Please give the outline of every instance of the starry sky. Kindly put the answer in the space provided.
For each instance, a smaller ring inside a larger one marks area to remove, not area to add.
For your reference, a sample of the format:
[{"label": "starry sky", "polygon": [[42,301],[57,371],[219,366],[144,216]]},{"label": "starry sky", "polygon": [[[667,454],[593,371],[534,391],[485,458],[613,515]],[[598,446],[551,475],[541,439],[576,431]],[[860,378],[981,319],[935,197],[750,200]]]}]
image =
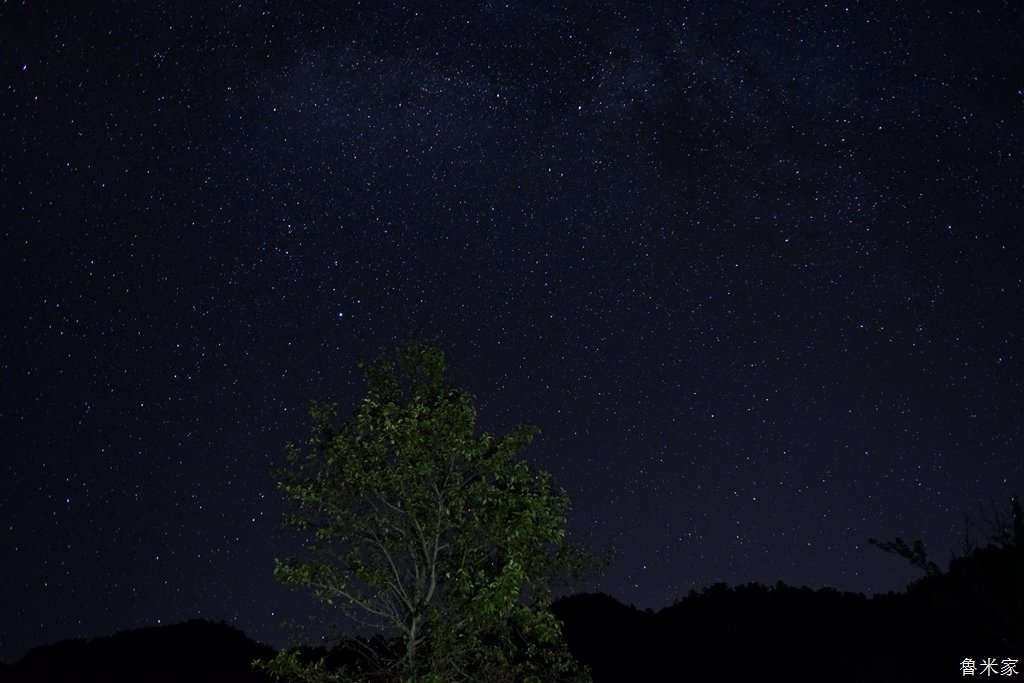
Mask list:
[{"label": "starry sky", "polygon": [[410,337],[438,341],[458,384],[478,397],[479,427],[495,433],[529,422],[542,432],[523,457],[553,474],[572,498],[569,537],[619,551],[603,577],[586,585],[641,607],[660,608],[710,583],[776,582],[872,593],[900,589],[918,576],[906,564],[867,545],[867,537],[922,539],[942,565],[962,539],[963,515],[1024,489],[1022,335],[1024,331],[1024,14],[1010,2],[570,2],[348,2],[7,2],[0,4],[0,659],[13,660],[35,644],[196,617],[226,621],[275,646],[289,642],[279,623],[308,613],[309,600],[274,584],[272,560],[293,550],[276,532],[283,508],[270,471],[284,462],[284,443],[307,438],[310,399],[336,400],[345,416],[365,389],[356,362]]}]

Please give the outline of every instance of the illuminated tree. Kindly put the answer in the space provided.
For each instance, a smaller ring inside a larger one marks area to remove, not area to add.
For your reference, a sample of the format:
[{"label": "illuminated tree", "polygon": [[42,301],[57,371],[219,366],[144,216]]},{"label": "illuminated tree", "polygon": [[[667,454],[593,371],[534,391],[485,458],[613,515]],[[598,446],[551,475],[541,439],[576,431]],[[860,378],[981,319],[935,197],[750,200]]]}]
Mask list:
[{"label": "illuminated tree", "polygon": [[318,599],[357,620],[391,635],[393,647],[366,653],[359,666],[332,671],[324,659],[313,664],[288,651],[262,666],[279,677],[310,681],[514,681],[585,680],[561,639],[561,626],[550,610],[552,581],[565,572],[577,575],[588,555],[564,542],[564,525],[569,502],[565,492],[553,490],[549,474],[533,469],[516,456],[532,441],[537,429],[523,426],[502,437],[474,435],[476,414],[473,398],[448,382],[443,352],[410,342],[397,353],[397,364],[383,354],[374,364],[361,364],[369,387],[350,421],[338,424],[334,407],[313,403],[313,435],[307,450],[288,445],[288,468],[280,473],[279,485],[292,506],[285,525],[305,538],[309,556],[276,562],[275,576],[284,583],[311,590]]}]

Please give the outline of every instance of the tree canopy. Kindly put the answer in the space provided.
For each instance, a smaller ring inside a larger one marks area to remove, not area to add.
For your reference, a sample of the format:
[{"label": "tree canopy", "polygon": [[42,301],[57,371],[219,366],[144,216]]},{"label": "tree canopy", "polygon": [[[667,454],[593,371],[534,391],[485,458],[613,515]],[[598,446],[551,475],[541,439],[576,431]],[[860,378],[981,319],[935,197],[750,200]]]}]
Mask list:
[{"label": "tree canopy", "polygon": [[550,610],[553,581],[565,572],[576,573],[588,555],[565,542],[564,528],[569,501],[564,491],[554,489],[550,476],[516,457],[538,433],[536,427],[522,426],[499,438],[487,433],[475,437],[476,412],[473,397],[448,381],[444,355],[439,349],[409,342],[391,358],[383,353],[375,362],[361,364],[368,386],[350,421],[338,423],[335,406],[316,403],[312,406],[313,433],[307,448],[287,445],[288,466],[279,473],[279,486],[291,504],[284,526],[304,537],[307,556],[276,561],[275,575],[283,583],[311,590],[319,600],[391,636],[388,647],[368,648],[359,665],[333,671],[326,661],[310,662],[295,652],[284,652],[262,666],[279,677],[311,681],[536,681],[585,679],[562,642],[561,626]]}]

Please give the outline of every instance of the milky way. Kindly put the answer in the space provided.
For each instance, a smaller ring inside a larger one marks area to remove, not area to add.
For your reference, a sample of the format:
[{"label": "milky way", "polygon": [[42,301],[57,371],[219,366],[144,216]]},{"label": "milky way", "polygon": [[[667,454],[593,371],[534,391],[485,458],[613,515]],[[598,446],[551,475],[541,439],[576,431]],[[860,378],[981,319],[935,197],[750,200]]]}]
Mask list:
[{"label": "milky way", "polygon": [[911,568],[867,545],[867,537],[922,539],[942,564],[959,543],[964,514],[1024,490],[1022,362],[1024,19],[1009,3],[661,3],[651,7],[597,5],[384,3],[367,7],[301,2],[241,4],[8,3],[0,7],[0,231],[0,350],[0,527],[4,579],[0,585],[0,657],[9,660],[44,642],[196,617],[229,621],[257,639],[283,646],[282,619],[301,619],[311,604],[273,582],[272,560],[295,549],[274,532],[283,510],[270,470],[283,462],[284,443],[306,439],[310,399],[336,400],[344,415],[364,390],[356,363],[411,336],[442,345],[456,381],[477,397],[480,428],[499,433],[519,423],[537,424],[542,433],[523,457],[551,472],[573,501],[570,536],[619,553],[603,577],[583,587],[656,609],[711,583],[777,582],[864,592],[899,590],[916,577]]}]

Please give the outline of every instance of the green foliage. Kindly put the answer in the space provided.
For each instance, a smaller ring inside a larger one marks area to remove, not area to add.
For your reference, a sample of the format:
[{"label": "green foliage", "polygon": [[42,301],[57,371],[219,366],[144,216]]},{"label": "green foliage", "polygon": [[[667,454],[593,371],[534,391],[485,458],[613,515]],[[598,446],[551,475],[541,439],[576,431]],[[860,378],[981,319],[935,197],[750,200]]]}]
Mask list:
[{"label": "green foliage", "polygon": [[256,668],[267,673],[276,680],[299,680],[311,683],[361,683],[361,679],[350,675],[343,671],[330,671],[326,666],[326,658],[320,658],[312,662],[304,661],[296,651],[280,651],[273,660],[255,662]]},{"label": "green foliage", "polygon": [[[308,557],[277,561],[274,574],[281,582],[306,590],[359,621],[394,635],[399,645],[392,656],[367,655],[367,681],[517,681],[585,680],[562,642],[560,624],[550,611],[552,581],[565,573],[576,576],[584,567],[589,555],[565,543],[564,528],[569,501],[564,491],[554,490],[548,473],[534,470],[516,456],[536,436],[537,428],[522,426],[502,437],[474,436],[476,415],[473,397],[448,383],[442,351],[410,342],[397,353],[397,364],[383,353],[374,364],[361,364],[369,387],[350,421],[338,424],[334,405],[312,404],[313,434],[307,449],[287,446],[288,467],[279,474],[279,486],[292,505],[285,526],[307,540]],[[261,666],[278,678],[309,681],[361,680],[355,671],[331,671],[323,660],[310,663],[291,652]]]}]

